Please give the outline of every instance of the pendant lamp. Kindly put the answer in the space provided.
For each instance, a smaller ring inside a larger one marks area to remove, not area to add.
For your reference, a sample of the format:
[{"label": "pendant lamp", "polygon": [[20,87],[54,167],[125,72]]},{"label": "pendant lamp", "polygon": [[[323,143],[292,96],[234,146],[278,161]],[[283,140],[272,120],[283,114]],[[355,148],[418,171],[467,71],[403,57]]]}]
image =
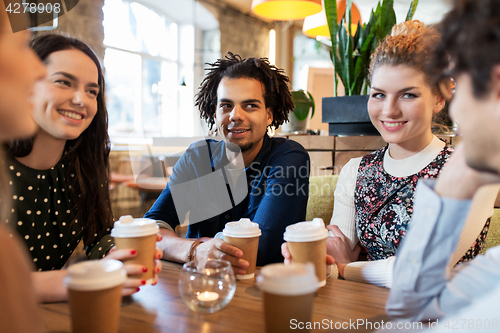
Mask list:
[{"label": "pendant lamp", "polygon": [[304,19],[306,17],[320,12],[322,8],[321,0],[252,0],[251,10],[258,16],[269,19],[280,21],[284,21]]},{"label": "pendant lamp", "polygon": [[[324,8],[319,13],[309,16],[304,19],[303,28],[302,30],[305,35],[309,37],[316,38],[317,36],[321,36],[330,38],[330,34],[329,29],[327,22],[326,15]],[[356,5],[352,2],[351,11],[351,31],[354,36],[357,28],[358,22],[361,23],[361,18],[359,10]],[[340,22],[346,10],[346,0],[337,0],[337,24]]]}]

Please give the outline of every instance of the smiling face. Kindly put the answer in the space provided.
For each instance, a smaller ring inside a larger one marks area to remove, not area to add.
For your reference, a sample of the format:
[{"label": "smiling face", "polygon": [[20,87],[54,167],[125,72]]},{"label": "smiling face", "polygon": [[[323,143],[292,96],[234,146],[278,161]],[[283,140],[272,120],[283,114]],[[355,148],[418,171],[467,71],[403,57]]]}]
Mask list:
[{"label": "smiling face", "polygon": [[272,123],[273,117],[271,109],[267,108],[264,101],[264,87],[261,82],[255,79],[245,78],[238,78],[234,79],[225,77],[221,81],[218,87],[217,95],[218,99],[215,117],[218,131],[230,148],[230,143],[237,145],[242,152],[245,165],[251,163],[262,147],[263,139],[269,125]]},{"label": "smiling face", "polygon": [[33,135],[38,127],[32,117],[33,107],[33,100],[34,86],[36,81],[44,78],[45,74],[45,68],[42,63],[36,55],[30,48],[28,44],[30,36],[28,32],[24,31],[13,33],[7,19],[5,12],[1,14],[5,16],[0,21],[0,100],[0,141],[27,137]]},{"label": "smiling face", "polygon": [[384,65],[375,69],[372,78],[372,83],[368,105],[368,111],[372,122],[389,146],[390,155],[394,158],[399,159],[411,156],[425,148],[432,140],[431,124],[433,114],[439,112],[444,106],[445,102],[443,98],[433,93],[430,86],[425,81],[424,73],[404,65],[393,66]]},{"label": "smiling face", "polygon": [[70,140],[78,138],[91,123],[97,112],[97,97],[99,93],[98,78],[98,70],[91,58],[81,51],[74,49],[53,52],[46,58],[47,78],[36,85],[35,92],[35,104],[34,117],[41,129],[55,138],[63,140]]}]

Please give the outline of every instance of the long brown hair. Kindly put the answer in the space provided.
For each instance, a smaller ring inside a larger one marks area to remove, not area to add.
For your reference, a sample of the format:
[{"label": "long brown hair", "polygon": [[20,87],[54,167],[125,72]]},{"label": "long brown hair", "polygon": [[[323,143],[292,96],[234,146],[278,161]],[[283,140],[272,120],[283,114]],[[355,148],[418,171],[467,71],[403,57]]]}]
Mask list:
[{"label": "long brown hair", "polygon": [[5,171],[4,154],[4,150],[2,145],[0,145],[0,222],[5,222],[8,218],[10,213],[9,209],[11,205],[9,192],[9,188],[7,185],[7,176]]},{"label": "long brown hair", "polygon": [[[31,47],[42,61],[46,62],[48,56],[52,53],[63,50],[74,49],[81,51],[91,58],[98,70],[99,93],[97,97],[97,113],[88,128],[76,139],[67,141],[63,157],[67,165],[68,190],[76,211],[75,218],[84,223],[84,231],[83,238],[86,246],[90,245],[95,237],[101,238],[108,228],[112,226],[113,220],[110,202],[108,184],[110,143],[108,133],[108,116],[105,101],[105,84],[102,69],[98,58],[89,46],[77,39],[55,34],[47,34],[32,38]],[[10,143],[7,152],[14,157],[22,157],[27,155],[32,151],[34,138],[24,140],[17,140]],[[75,177],[69,177],[72,173]]]}]

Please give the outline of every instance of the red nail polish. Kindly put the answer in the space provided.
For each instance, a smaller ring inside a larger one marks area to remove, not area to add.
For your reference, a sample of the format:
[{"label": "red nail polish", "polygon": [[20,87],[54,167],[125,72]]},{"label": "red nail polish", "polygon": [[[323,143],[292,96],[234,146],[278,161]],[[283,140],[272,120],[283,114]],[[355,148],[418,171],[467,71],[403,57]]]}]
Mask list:
[{"label": "red nail polish", "polygon": [[146,283],[146,280],[142,280],[141,283],[143,285],[147,284]]},{"label": "red nail polish", "polygon": [[130,254],[131,252],[131,255],[134,255],[138,252],[135,250],[131,250]]},{"label": "red nail polish", "polygon": [[147,272],[148,271],[147,267],[143,267],[142,270],[143,272]]},{"label": "red nail polish", "polygon": [[155,273],[159,273],[161,269],[160,268],[156,268],[155,271]]},{"label": "red nail polish", "polygon": [[139,286],[136,290],[136,292],[139,292],[140,290]]}]

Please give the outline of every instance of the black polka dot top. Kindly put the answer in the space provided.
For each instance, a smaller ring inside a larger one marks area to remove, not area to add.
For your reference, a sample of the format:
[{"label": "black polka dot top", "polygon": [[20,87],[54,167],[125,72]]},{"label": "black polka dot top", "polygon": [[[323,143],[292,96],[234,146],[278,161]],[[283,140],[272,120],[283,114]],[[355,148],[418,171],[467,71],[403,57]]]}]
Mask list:
[{"label": "black polka dot top", "polygon": [[31,255],[34,264],[39,271],[52,270],[62,268],[82,238],[83,227],[81,222],[75,219],[74,206],[71,202],[65,177],[66,173],[64,159],[51,169],[47,170],[35,170],[24,165],[13,158],[9,158],[6,162],[6,166],[11,178],[9,182],[11,189],[13,202],[12,217],[6,222],[9,227],[15,228],[24,241]]}]

